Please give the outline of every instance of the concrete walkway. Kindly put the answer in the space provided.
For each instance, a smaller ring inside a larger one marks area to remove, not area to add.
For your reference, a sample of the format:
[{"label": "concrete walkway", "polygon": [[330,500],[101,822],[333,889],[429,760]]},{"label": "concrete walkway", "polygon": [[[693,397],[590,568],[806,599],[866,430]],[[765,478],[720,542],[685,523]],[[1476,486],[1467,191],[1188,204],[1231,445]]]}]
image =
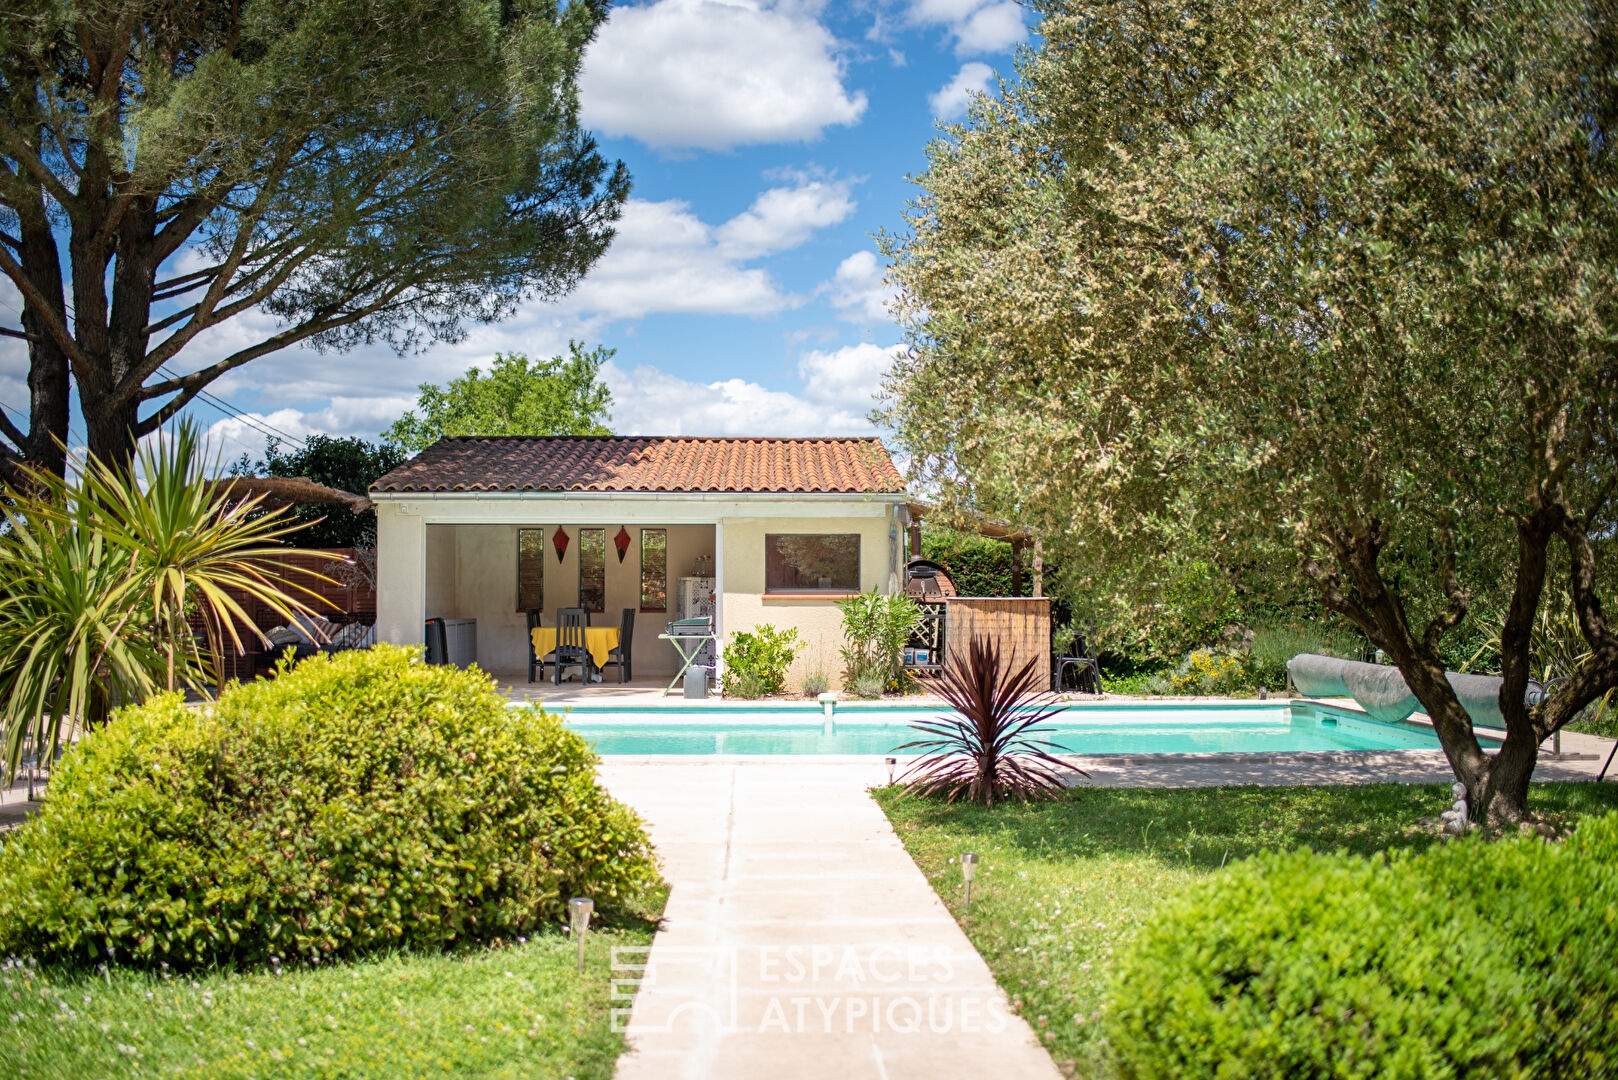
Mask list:
[{"label": "concrete walkway", "polygon": [[1059,1074],[1023,1019],[1014,1015],[986,966],[915,865],[865,789],[887,779],[879,759],[859,765],[672,763],[628,765],[606,759],[601,772],[611,791],[645,817],[672,887],[663,925],[648,955],[623,952],[615,962],[626,993],[639,984],[632,1011],[621,1018],[631,1048],[618,1065],[619,1080],[810,1080],[943,1080],[992,1077],[1055,1079]]}]

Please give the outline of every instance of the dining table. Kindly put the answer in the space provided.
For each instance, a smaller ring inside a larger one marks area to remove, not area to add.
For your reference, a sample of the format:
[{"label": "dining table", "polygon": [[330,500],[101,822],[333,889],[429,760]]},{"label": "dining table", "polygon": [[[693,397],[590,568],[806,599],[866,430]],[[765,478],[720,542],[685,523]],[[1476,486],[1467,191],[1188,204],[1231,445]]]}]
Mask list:
[{"label": "dining table", "polygon": [[[597,671],[604,669],[610,661],[610,653],[618,647],[620,640],[620,627],[584,627],[585,648]],[[534,627],[530,632],[536,657],[545,657],[556,649],[557,627]]]}]

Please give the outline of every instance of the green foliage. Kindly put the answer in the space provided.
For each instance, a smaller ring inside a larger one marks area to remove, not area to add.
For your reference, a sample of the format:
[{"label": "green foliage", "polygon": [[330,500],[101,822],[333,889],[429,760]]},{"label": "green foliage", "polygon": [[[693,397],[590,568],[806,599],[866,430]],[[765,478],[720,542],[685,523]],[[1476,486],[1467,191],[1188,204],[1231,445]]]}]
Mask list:
[{"label": "green foliage", "polygon": [[[218,672],[224,649],[241,645],[237,627],[254,625],[235,595],[247,597],[287,618],[310,613],[314,594],[281,573],[275,558],[302,552],[282,545],[293,528],[281,511],[261,513],[259,499],[237,502],[213,488],[195,424],[181,423],[164,439],[143,445],[136,456],[140,479],[91,455],[72,482],[41,473],[23,493],[7,489],[4,513],[9,529],[0,539],[0,727],[3,731],[6,777],[15,773],[25,739],[48,759],[63,737],[63,730],[102,723],[115,703],[141,701],[159,687],[209,693],[209,664]],[[204,643],[199,648],[186,617],[201,615]]]},{"label": "green foliage", "polygon": [[120,712],[113,723],[83,740],[63,759],[44,808],[0,848],[0,952],[56,961],[108,959],[151,966],[253,965],[279,958],[349,957],[393,947],[437,948],[467,941],[509,940],[562,917],[567,897],[590,894],[606,909],[625,904],[657,880],[648,841],[636,817],[599,787],[592,750],[557,718],[532,709],[509,709],[489,678],[475,671],[419,664],[419,650],[382,646],[306,660],[271,680],[230,687],[208,711],[188,708],[177,693]]},{"label": "green foliage", "polygon": [[1244,654],[1220,649],[1198,649],[1187,655],[1168,678],[1170,692],[1179,695],[1230,695],[1250,690],[1250,680]]},{"label": "green foliage", "polygon": [[1310,653],[1364,661],[1369,660],[1371,655],[1362,634],[1352,627],[1333,627],[1318,622],[1255,627],[1247,655],[1246,666],[1254,685],[1266,686],[1273,690],[1286,686],[1288,680],[1286,664],[1294,656]]},{"label": "green foliage", "polygon": [[802,683],[805,696],[813,698],[829,691],[831,681],[825,671],[819,668],[815,668],[807,673]]},{"label": "green foliage", "polygon": [[845,690],[856,698],[864,700],[873,700],[881,698],[887,690],[889,685],[888,678],[879,670],[865,669],[858,672],[845,680]]},{"label": "green foliage", "polygon": [[770,624],[760,624],[751,631],[737,631],[722,650],[725,668],[724,693],[728,696],[755,698],[784,692],[787,671],[802,649],[796,628],[778,630]]},{"label": "green foliage", "polygon": [[487,375],[475,368],[444,386],[422,383],[416,409],[406,413],[384,435],[387,443],[407,453],[417,453],[443,437],[522,435],[607,435],[606,421],[611,403],[611,391],[598,380],[601,366],[615,351],[603,346],[587,351],[577,340],[569,343],[570,355],[534,361],[525,355],[497,353]]},{"label": "green foliage", "polygon": [[726,692],[729,696],[746,700],[756,700],[766,697],[768,693],[764,677],[757,670],[744,670],[735,674]]},{"label": "green foliage", "polygon": [[1617,1072],[1609,1050],[1618,1029],[1618,975],[1601,958],[1618,910],[1618,880],[1609,869],[1618,852],[1618,814],[1582,823],[1574,841],[1549,846],[1538,838],[1452,844],[1427,854],[1384,861],[1306,851],[1264,855],[1232,867],[1154,914],[1118,967],[1105,1027],[1123,1078],[1356,1076],[1397,1077],[1610,1076]]},{"label": "green foliage", "polygon": [[1149,664],[1134,670],[1107,674],[1105,685],[1110,693],[1215,696],[1244,696],[1256,693],[1261,686],[1277,692],[1288,684],[1286,662],[1303,652],[1367,660],[1363,637],[1353,628],[1334,627],[1321,622],[1255,628],[1249,641],[1236,644],[1195,649],[1172,664]]},{"label": "green foliage", "polygon": [[840,651],[844,666],[843,687],[864,696],[875,696],[856,690],[856,685],[864,681],[867,691],[873,683],[898,692],[907,688],[908,677],[903,664],[903,650],[923,619],[922,606],[904,592],[881,594],[874,587],[870,591],[836,601],[836,605],[842,617],[845,644]]},{"label": "green foliage", "polygon": [[[1012,556],[1010,543],[981,536],[969,532],[929,525],[922,529],[922,557],[939,563],[947,569],[960,596],[1017,596],[1012,590]],[[1025,565],[1022,595],[1032,596],[1032,573]]]},{"label": "green foliage", "polygon": [[[0,120],[0,215],[22,243],[0,263],[28,300],[25,321],[38,382],[33,426],[66,441],[70,360],[92,451],[124,466],[136,440],[154,431],[212,380],[267,353],[302,342],[331,351],[383,342],[402,352],[463,339],[468,327],[507,318],[523,302],[566,294],[606,248],[630,184],[625,168],[605,161],[578,119],[577,77],[585,50],[608,11],[605,3],[494,4],[479,0],[395,0],[383,5],[341,0],[109,9],[88,0],[29,3],[0,24],[0,80],[8,90]],[[64,220],[80,223],[71,245],[59,229]],[[186,354],[200,340],[207,359]]]},{"label": "green foliage", "polygon": [[[358,437],[336,437],[318,434],[307,437],[301,445],[284,451],[278,438],[268,438],[263,458],[251,463],[245,454],[231,466],[230,475],[301,478],[354,494],[365,495],[373,482],[403,462],[408,456],[391,443],[376,444]],[[295,506],[288,510],[290,520],[302,523],[296,539],[312,547],[374,548],[376,543],[376,520],[374,510],[358,514],[342,506]]]},{"label": "green foliage", "polygon": [[[1481,797],[1492,762],[1507,761],[1508,783],[1487,787],[1507,818],[1520,809],[1530,771],[1518,757],[1618,680],[1618,648],[1596,620],[1586,619],[1600,663],[1577,691],[1528,715],[1510,705],[1511,749],[1502,759],[1483,756],[1448,683],[1422,674],[1442,666],[1467,606],[1539,594],[1544,567],[1590,582],[1584,610],[1612,592],[1616,562],[1596,556],[1618,515],[1610,455],[1618,440],[1618,375],[1610,331],[1618,322],[1618,41],[1611,6],[1579,0],[1438,0],[1418,5],[1263,0],[1069,3],[1041,1],[1040,45],[1018,55],[1018,72],[933,145],[904,234],[884,238],[910,347],[890,375],[888,421],[911,456],[911,482],[937,492],[942,512],[977,510],[1030,524],[1083,591],[1076,612],[1106,649],[1179,655],[1230,614],[1272,609],[1301,583],[1404,667],[1462,777]],[[1527,648],[1509,641],[1508,670]]]}]

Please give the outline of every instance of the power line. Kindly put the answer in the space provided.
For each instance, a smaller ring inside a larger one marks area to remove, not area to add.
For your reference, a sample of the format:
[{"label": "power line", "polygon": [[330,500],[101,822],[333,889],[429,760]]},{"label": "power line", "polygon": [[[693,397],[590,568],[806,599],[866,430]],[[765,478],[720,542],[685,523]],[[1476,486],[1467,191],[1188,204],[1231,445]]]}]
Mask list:
[{"label": "power line", "polygon": [[[261,417],[256,417],[225,400],[205,390],[199,389],[195,398],[209,405],[225,415],[237,420],[267,437],[285,441],[294,444],[300,444],[303,440],[277,427]],[[160,367],[160,372],[172,378],[178,377],[165,367]]]}]

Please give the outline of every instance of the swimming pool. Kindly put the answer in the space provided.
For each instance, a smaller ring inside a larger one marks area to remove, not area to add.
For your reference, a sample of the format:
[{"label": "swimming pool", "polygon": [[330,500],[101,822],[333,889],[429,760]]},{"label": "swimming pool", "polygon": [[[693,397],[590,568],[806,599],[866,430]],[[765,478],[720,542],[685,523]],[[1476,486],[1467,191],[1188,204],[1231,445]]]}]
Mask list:
[{"label": "swimming pool", "polygon": [[[1068,706],[1050,720],[1044,737],[1062,748],[1051,752],[1096,755],[1215,753],[1286,753],[1440,748],[1431,730],[1414,725],[1380,723],[1361,714],[1314,703],[1285,701],[1199,704],[1149,703]],[[699,707],[575,707],[567,711],[567,723],[605,755],[885,755],[919,736],[909,725],[940,716],[940,706],[875,706],[840,703],[829,728],[818,707],[790,705]]]}]

